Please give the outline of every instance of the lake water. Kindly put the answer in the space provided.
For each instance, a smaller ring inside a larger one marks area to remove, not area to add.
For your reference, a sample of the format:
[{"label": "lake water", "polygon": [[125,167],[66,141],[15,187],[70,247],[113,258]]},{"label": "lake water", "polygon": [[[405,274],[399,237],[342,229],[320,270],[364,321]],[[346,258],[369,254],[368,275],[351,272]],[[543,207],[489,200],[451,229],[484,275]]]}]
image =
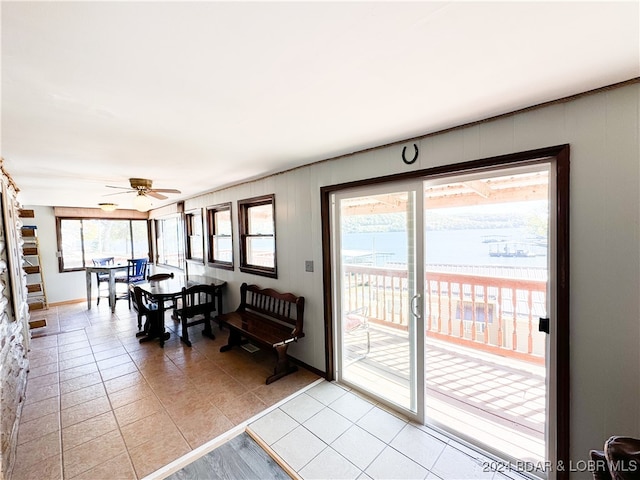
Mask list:
[{"label": "lake water", "polygon": [[[525,229],[512,228],[514,229],[477,229],[426,231],[426,251],[425,255],[427,264],[476,265],[488,265],[547,267],[546,247],[528,245],[529,251],[537,256],[531,257],[493,257],[489,255],[490,249],[502,248],[503,244],[491,243],[482,243],[487,236],[502,235],[508,238],[507,243],[527,241],[531,234]],[[406,232],[385,232],[381,233],[355,233],[343,235],[343,249],[376,253],[376,266],[384,266],[386,262],[401,263],[407,263],[407,237]]]}]

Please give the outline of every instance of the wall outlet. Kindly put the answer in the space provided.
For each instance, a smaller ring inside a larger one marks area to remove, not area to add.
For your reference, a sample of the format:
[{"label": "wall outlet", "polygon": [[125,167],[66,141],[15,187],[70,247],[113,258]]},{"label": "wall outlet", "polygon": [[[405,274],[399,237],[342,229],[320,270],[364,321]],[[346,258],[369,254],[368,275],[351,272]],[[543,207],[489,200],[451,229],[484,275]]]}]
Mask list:
[{"label": "wall outlet", "polygon": [[314,270],[314,268],[313,261],[305,261],[305,271],[308,272],[313,272]]}]

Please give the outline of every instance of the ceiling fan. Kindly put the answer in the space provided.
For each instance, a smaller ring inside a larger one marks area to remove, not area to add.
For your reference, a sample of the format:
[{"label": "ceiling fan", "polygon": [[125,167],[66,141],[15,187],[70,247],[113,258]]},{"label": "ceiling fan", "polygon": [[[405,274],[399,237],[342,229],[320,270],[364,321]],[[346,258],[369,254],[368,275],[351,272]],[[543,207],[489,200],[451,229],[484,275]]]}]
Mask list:
[{"label": "ceiling fan", "polygon": [[180,194],[182,191],[175,189],[164,189],[152,188],[152,180],[139,178],[130,178],[130,187],[125,187],[106,185],[106,187],[127,190],[124,192],[120,192],[106,195],[114,195],[135,192],[136,196],[134,199],[134,206],[137,210],[144,211],[148,210],[151,205],[151,200],[147,197],[152,197],[161,200],[169,198],[163,193],[171,193]]}]

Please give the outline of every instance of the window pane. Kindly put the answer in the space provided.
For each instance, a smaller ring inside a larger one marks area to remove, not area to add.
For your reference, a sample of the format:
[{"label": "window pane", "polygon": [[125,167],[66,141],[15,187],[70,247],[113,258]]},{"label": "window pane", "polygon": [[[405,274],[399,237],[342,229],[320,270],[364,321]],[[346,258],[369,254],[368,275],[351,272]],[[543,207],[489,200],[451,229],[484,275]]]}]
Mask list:
[{"label": "window pane", "polygon": [[213,243],[214,247],[214,251],[213,253],[215,261],[223,262],[227,262],[231,263],[233,259],[232,254],[232,241],[231,237],[214,237]]},{"label": "window pane", "polygon": [[133,258],[149,258],[149,248],[148,237],[147,222],[144,220],[140,220],[138,221],[132,221],[133,239]]},{"label": "window pane", "polygon": [[191,225],[190,227],[192,235],[201,236],[202,234],[202,216],[199,212],[195,214],[191,214],[190,217]]},{"label": "window pane", "polygon": [[189,259],[202,260],[204,256],[203,247],[202,224],[202,215],[199,213],[191,213],[186,215],[188,237],[187,250],[187,258]]},{"label": "window pane", "polygon": [[62,243],[61,247],[62,255],[62,268],[67,269],[80,268],[84,267],[83,262],[82,251],[81,220],[60,220],[61,230],[61,237]]},{"label": "window pane", "polygon": [[270,202],[269,204],[255,206],[247,208],[248,228],[248,234],[255,235],[259,234],[266,235],[274,235],[273,206]]},{"label": "window pane", "polygon": [[263,238],[247,237],[247,263],[250,265],[271,268],[275,267],[274,257],[275,249],[275,239],[272,237]]},{"label": "window pane", "polygon": [[162,219],[158,221],[158,251],[159,257],[158,262],[162,264],[173,266],[181,268],[182,258],[181,252],[183,251],[181,238],[179,221],[177,217]]},{"label": "window pane", "polygon": [[86,219],[82,221],[83,225],[83,232],[86,262],[89,263],[93,258],[114,257],[115,263],[123,263],[131,257],[130,224],[130,220]]},{"label": "window pane", "polygon": [[[85,218],[87,219],[63,219],[59,220],[62,257],[62,270],[78,269],[90,265],[95,258],[113,257],[117,263],[124,263],[130,258],[147,257],[149,249],[148,245],[147,222],[143,220],[121,220]],[[132,253],[132,229],[134,236]]]},{"label": "window pane", "polygon": [[215,230],[214,234],[216,235],[231,236],[232,230],[231,218],[231,214],[230,210],[224,210],[220,211],[216,211],[214,216],[215,218]]}]

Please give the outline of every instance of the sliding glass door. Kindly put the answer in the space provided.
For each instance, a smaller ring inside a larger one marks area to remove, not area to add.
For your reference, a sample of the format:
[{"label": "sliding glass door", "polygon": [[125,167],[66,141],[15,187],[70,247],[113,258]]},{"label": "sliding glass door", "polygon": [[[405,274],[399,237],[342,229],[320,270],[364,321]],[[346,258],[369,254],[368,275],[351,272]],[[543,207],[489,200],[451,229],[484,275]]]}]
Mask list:
[{"label": "sliding glass door", "polygon": [[[556,179],[559,173],[554,158],[540,158],[533,162],[491,166],[408,181],[380,183],[333,191],[327,198],[330,212],[332,292],[333,360],[336,379],[398,410],[414,420],[441,428],[502,458],[516,462],[524,460],[542,463],[557,460],[558,433],[558,332],[567,329],[559,322],[557,298],[561,285],[557,279],[558,251],[558,227]],[[546,471],[535,471],[535,476],[546,477]]]}]

